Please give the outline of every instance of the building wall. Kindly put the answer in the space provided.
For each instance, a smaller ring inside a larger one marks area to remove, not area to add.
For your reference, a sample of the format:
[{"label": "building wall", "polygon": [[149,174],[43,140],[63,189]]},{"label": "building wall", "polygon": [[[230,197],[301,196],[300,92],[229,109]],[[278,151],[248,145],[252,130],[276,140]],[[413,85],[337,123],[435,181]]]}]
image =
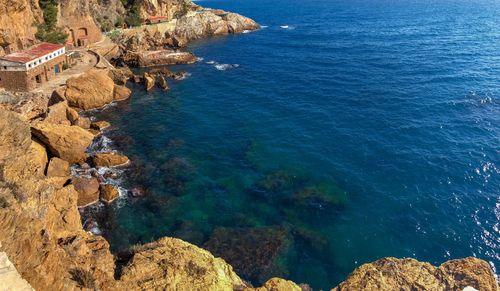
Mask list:
[{"label": "building wall", "polygon": [[50,53],[35,59],[26,63],[20,63],[7,60],[0,60],[0,71],[17,71],[21,70],[26,71],[51,61],[51,60],[61,56],[65,56],[65,48],[63,47]]},{"label": "building wall", "polygon": [[11,91],[29,91],[34,89],[52,79],[56,76],[55,69],[56,64],[59,68],[59,72],[62,72],[64,63],[66,63],[66,55],[60,55],[32,69],[25,71],[0,71],[0,86]]}]

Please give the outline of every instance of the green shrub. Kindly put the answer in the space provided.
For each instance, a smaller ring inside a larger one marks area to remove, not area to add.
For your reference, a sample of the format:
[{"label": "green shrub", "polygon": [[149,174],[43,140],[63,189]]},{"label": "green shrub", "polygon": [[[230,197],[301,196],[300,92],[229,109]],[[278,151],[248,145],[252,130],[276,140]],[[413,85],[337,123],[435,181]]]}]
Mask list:
[{"label": "green shrub", "polygon": [[130,27],[135,26],[139,26],[143,23],[141,23],[140,14],[139,2],[137,1],[138,2],[134,2],[132,6],[124,20],[127,24]]},{"label": "green shrub", "polygon": [[125,21],[123,17],[121,16],[117,16],[115,23],[115,27],[121,27],[119,28],[123,27],[123,26],[125,23]]},{"label": "green shrub", "polygon": [[57,23],[57,13],[58,15],[57,0],[40,0],[39,4],[43,11],[44,22],[37,25],[38,30],[35,35],[39,40],[54,43],[60,43],[62,44],[66,42],[68,34],[64,33],[60,28],[56,27]]},{"label": "green shrub", "polygon": [[6,208],[10,206],[8,202],[4,197],[0,197],[0,208]]},{"label": "green shrub", "polygon": [[116,29],[115,29],[111,31],[106,35],[114,42],[116,42],[118,39],[120,35],[120,31]]}]

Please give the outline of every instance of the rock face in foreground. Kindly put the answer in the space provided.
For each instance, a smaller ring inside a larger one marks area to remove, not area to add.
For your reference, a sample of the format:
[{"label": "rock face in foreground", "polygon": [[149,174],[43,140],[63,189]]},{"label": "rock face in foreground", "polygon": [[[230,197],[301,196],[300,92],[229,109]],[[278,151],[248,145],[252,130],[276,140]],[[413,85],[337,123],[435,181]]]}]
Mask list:
[{"label": "rock face in foreground", "polygon": [[233,271],[232,267],[221,259],[215,257],[207,251],[178,239],[165,237],[155,242],[140,247],[135,253],[127,266],[123,269],[121,281],[133,290],[227,290],[240,289],[246,286],[242,279]]},{"label": "rock face in foreground", "polygon": [[489,265],[484,261],[471,257],[463,259],[448,261],[438,267],[412,259],[383,258],[372,263],[364,264],[355,270],[347,279],[331,291],[356,290],[462,290],[467,286],[483,291],[495,291],[500,290]]},{"label": "rock face in foreground", "polygon": [[[2,284],[3,291],[4,290],[29,291],[34,290],[29,284],[28,282],[21,277],[14,266],[9,260],[5,252],[0,252],[0,281]],[[1,248],[1,243],[0,246]]]}]

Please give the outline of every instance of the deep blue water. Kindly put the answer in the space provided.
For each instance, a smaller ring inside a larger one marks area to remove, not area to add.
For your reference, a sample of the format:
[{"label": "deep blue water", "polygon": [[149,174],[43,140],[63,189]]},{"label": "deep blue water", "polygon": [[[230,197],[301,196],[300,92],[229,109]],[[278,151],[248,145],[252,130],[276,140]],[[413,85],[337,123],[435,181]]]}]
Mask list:
[{"label": "deep blue water", "polygon": [[[449,259],[470,256],[482,258],[499,268],[500,255],[500,1],[439,1],[235,0],[199,1],[204,6],[239,12],[267,27],[255,32],[192,43],[189,49],[204,60],[193,65],[174,68],[192,73],[188,80],[170,81],[171,91],[146,93],[135,84],[132,99],[105,110],[96,117],[110,121],[114,127],[106,134],[113,142],[112,146],[132,158],[133,166],[124,172],[122,187],[143,189],[147,195],[141,198],[123,198],[108,210],[105,228],[113,249],[118,250],[137,243],[148,242],[163,236],[178,236],[203,247],[216,228],[257,248],[267,238],[273,240],[284,232],[286,239],[274,263],[245,277],[256,282],[278,275],[319,288],[331,288],[341,281],[358,265],[386,256],[411,257],[437,264]],[[239,236],[229,231],[234,228],[243,233],[269,227],[276,229],[255,237]],[[210,61],[238,66],[219,71]],[[221,241],[233,241],[222,234]],[[231,258],[234,254],[219,254]]]}]

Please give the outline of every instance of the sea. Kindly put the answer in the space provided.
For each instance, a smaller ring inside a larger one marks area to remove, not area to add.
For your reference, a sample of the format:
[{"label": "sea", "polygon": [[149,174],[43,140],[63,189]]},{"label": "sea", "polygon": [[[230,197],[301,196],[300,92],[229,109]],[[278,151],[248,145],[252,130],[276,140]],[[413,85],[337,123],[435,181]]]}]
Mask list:
[{"label": "sea", "polygon": [[355,268],[383,257],[413,258],[438,265],[447,260],[472,256],[486,260],[496,272],[500,266],[500,2],[487,0],[208,0],[195,2],[200,5],[239,13],[254,19],[262,26],[260,30],[192,42],[188,47],[199,59],[195,64],[169,67],[172,71],[186,71],[188,78],[169,81],[170,90],[155,89],[147,93],[141,84],[127,84],[134,91],[131,98],[94,113],[94,120],[108,120],[112,125],[96,144],[96,150],[115,150],[128,156],[132,163],[105,177],[120,187],[121,197],[104,211],[95,222],[95,229],[106,237],[117,254],[133,245],[151,242],[164,236],[176,237],[207,249],[230,263],[241,277],[257,286],[269,278],[277,276],[326,290],[343,281]]}]

